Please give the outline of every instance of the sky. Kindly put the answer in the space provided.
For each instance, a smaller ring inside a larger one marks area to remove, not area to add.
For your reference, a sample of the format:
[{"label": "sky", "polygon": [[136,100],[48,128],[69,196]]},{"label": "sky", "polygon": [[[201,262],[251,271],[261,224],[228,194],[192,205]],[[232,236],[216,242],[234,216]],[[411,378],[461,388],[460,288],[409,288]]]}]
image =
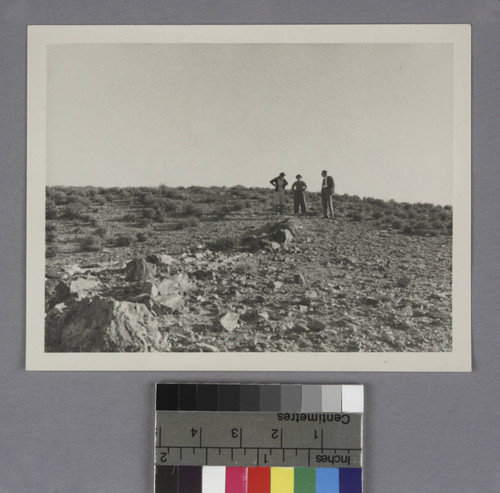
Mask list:
[{"label": "sky", "polygon": [[47,185],[98,186],[230,186],[237,185],[270,187],[269,181],[283,170],[291,184],[299,172],[311,191],[319,190],[323,168],[335,178],[336,192],[403,201],[448,204],[452,202],[453,84],[453,50],[449,44],[75,44],[48,46],[47,138]]}]

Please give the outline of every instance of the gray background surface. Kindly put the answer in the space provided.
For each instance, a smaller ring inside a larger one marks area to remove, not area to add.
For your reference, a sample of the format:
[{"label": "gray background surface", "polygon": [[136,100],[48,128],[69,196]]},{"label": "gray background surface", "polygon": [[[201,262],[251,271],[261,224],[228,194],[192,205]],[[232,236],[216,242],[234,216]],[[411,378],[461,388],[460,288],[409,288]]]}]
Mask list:
[{"label": "gray background surface", "polygon": [[[366,384],[365,493],[498,493],[500,489],[500,425],[498,291],[500,284],[500,232],[498,217],[500,198],[500,99],[499,88],[500,4],[499,0],[414,1],[342,1],[216,0],[209,1],[131,0],[0,0],[0,169],[0,493],[153,492],[153,384],[157,380],[243,382],[362,383]],[[273,24],[321,23],[472,23],[473,51],[473,372],[469,374],[283,373],[205,373],[117,372],[49,373],[24,371],[25,329],[24,325],[25,227],[26,26],[30,24]]]}]

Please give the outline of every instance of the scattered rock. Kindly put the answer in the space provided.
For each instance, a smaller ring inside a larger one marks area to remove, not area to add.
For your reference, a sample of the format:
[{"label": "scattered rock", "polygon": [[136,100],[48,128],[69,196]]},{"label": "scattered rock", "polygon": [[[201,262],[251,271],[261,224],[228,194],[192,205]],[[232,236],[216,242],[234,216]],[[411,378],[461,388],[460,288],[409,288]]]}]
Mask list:
[{"label": "scattered rock", "polygon": [[151,307],[153,311],[157,311],[161,313],[172,313],[179,310],[183,306],[184,302],[184,296],[177,292],[173,292],[161,295],[160,295],[152,299],[152,305]]},{"label": "scattered rock", "polygon": [[220,320],[220,324],[225,330],[229,332],[233,332],[238,324],[239,318],[239,314],[231,311],[228,311]]},{"label": "scattered rock", "polygon": [[297,284],[302,285],[306,284],[306,281],[304,277],[301,273],[299,273],[294,275],[294,282]]},{"label": "scattered rock", "polygon": [[272,284],[273,289],[276,291],[280,289],[283,285],[284,284],[280,281],[274,281]]},{"label": "scattered rock", "polygon": [[159,295],[159,291],[158,288],[155,283],[151,281],[146,281],[148,282],[145,282],[142,289],[142,293],[150,296],[154,298],[155,297]]},{"label": "scattered rock", "polygon": [[205,270],[199,269],[190,273],[190,276],[194,277],[195,279],[205,281],[209,280],[213,280],[215,276],[214,277],[214,272],[210,270]]},{"label": "scattered rock", "polygon": [[322,330],[326,328],[326,324],[318,320],[317,320],[312,319],[307,322],[307,327],[312,330]]},{"label": "scattered rock", "polygon": [[175,263],[175,259],[171,256],[166,254],[149,254],[151,255],[147,255],[146,260],[148,262],[154,264],[158,266],[163,265],[169,266],[174,263]]},{"label": "scattered rock", "polygon": [[402,277],[397,280],[397,286],[401,288],[403,288],[407,287],[410,283],[411,282],[409,278],[405,276]]},{"label": "scattered rock", "polygon": [[198,345],[199,349],[203,352],[218,352],[219,350],[218,348],[212,345],[205,343],[199,343]]},{"label": "scattered rock", "polygon": [[160,314],[167,313],[172,313],[178,311],[184,304],[184,293],[192,287],[186,274],[178,274],[180,275],[165,279],[158,284],[156,286],[157,295],[151,298],[151,302],[150,306],[151,310]]},{"label": "scattered rock", "polygon": [[61,351],[82,352],[118,352],[149,351],[156,347],[160,339],[157,320],[154,315],[143,305],[96,296],[92,298],[86,298],[75,303],[61,320],[58,327]]},{"label": "scattered rock", "polygon": [[145,281],[151,279],[156,275],[157,269],[156,265],[146,261],[143,259],[137,258],[132,260],[128,263],[126,267],[126,271],[125,280],[129,282]]},{"label": "scattered rock", "polygon": [[86,278],[81,278],[70,281],[60,281],[57,285],[53,294],[48,303],[48,307],[51,308],[60,303],[70,298],[77,300],[82,299],[90,295],[95,294],[100,286],[100,282],[96,279]]},{"label": "scattered rock", "polygon": [[381,301],[382,300],[378,297],[363,297],[361,301],[368,306],[375,307],[379,305]]}]

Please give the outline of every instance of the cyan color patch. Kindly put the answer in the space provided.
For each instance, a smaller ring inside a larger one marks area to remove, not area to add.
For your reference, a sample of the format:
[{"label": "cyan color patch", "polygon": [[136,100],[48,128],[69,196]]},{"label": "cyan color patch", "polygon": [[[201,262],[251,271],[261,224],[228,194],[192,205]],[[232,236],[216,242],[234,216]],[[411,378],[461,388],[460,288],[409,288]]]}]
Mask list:
[{"label": "cyan color patch", "polygon": [[316,493],[343,493],[339,488],[339,469],[335,468],[316,468]]}]

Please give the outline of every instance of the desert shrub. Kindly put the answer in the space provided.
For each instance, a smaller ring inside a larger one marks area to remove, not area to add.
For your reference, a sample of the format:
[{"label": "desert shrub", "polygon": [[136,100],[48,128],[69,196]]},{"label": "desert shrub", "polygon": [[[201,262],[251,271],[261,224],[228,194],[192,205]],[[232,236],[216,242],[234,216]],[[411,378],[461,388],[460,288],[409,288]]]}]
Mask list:
[{"label": "desert shrub", "polygon": [[167,199],[168,200],[162,200],[159,205],[163,211],[168,212],[172,212],[174,213],[178,211],[178,205],[175,201]]},{"label": "desert shrub", "polygon": [[146,218],[141,218],[137,223],[137,225],[141,228],[148,228],[152,223],[153,222],[152,219]]},{"label": "desert shrub", "polygon": [[81,213],[77,218],[83,222],[89,223],[94,226],[97,224],[97,219],[92,216],[91,214],[85,213]]},{"label": "desert shrub", "polygon": [[182,230],[188,228],[198,227],[199,225],[199,220],[194,217],[190,217],[176,221],[173,225],[173,229],[176,230]]},{"label": "desert shrub", "polygon": [[443,229],[444,225],[442,221],[438,220],[432,220],[430,224],[430,228],[435,231],[439,232],[443,231]]},{"label": "desert shrub", "polygon": [[67,204],[67,195],[65,191],[49,188],[47,190],[46,196],[55,202],[56,205],[63,205]]},{"label": "desert shrub", "polygon": [[166,198],[174,200],[178,200],[183,198],[182,194],[178,191],[172,188],[167,187],[164,185],[160,185],[159,190],[161,195]]},{"label": "desert shrub", "polygon": [[250,199],[246,199],[244,203],[244,204],[246,208],[250,208],[252,205],[252,203]]},{"label": "desert shrub", "polygon": [[115,236],[113,242],[116,246],[120,247],[129,246],[134,242],[134,238],[132,235],[128,234],[122,234]]},{"label": "desert shrub", "polygon": [[101,195],[95,195],[97,196],[93,197],[93,202],[98,204],[100,205],[104,205],[107,201],[105,197]]},{"label": "desert shrub", "polygon": [[218,220],[222,220],[223,219],[227,216],[228,212],[227,208],[225,207],[222,208],[215,211],[214,210],[214,215]]},{"label": "desert shrub", "polygon": [[204,188],[200,186],[194,185],[191,186],[186,189],[193,193],[202,193],[204,190]]},{"label": "desert shrub", "polygon": [[408,222],[407,222],[403,225],[402,231],[406,234],[412,234],[414,230],[412,224]]},{"label": "desert shrub", "polygon": [[55,231],[53,230],[46,230],[45,236],[46,238],[46,242],[48,243],[52,243],[57,239],[57,235]]},{"label": "desert shrub", "polygon": [[182,211],[182,215],[187,216],[201,217],[203,214],[203,209],[200,207],[193,204],[187,204],[183,207]]},{"label": "desert shrub", "polygon": [[403,226],[403,224],[401,220],[395,219],[397,220],[392,221],[391,226],[394,229],[400,230]]},{"label": "desert shrub", "polygon": [[445,204],[444,209],[450,211],[452,210],[452,206],[450,205],[446,205]]},{"label": "desert shrub", "polygon": [[237,186],[234,186],[229,189],[231,194],[235,197],[242,197],[247,195],[248,194],[248,190],[245,186],[239,185],[235,185]]},{"label": "desert shrub", "polygon": [[382,216],[383,218],[383,216],[382,212],[378,211],[376,211],[372,214],[372,218],[376,220],[380,219]]},{"label": "desert shrub", "polygon": [[138,232],[136,236],[138,242],[143,242],[147,241],[148,237],[148,235],[147,234],[143,232]]},{"label": "desert shrub", "polygon": [[58,210],[55,201],[51,199],[47,199],[45,205],[45,215],[46,219],[56,219],[58,215]]},{"label": "desert shrub", "polygon": [[356,211],[354,212],[350,212],[348,217],[353,221],[358,222],[362,221],[363,217],[361,213]]},{"label": "desert shrub", "polygon": [[232,211],[240,211],[244,209],[245,207],[245,203],[243,202],[237,202],[230,205],[231,212]]},{"label": "desert shrub", "polygon": [[56,225],[54,223],[46,222],[45,227],[45,231],[48,232],[56,231]]},{"label": "desert shrub", "polygon": [[210,195],[205,195],[199,199],[199,203],[209,204],[211,203],[215,203],[218,201],[217,197]]},{"label": "desert shrub", "polygon": [[237,263],[234,268],[234,272],[238,274],[256,274],[258,269],[258,263],[256,259],[254,258],[247,258]]},{"label": "desert shrub", "polygon": [[101,249],[102,245],[101,240],[99,237],[92,235],[87,235],[79,240],[79,246],[82,251],[97,251]]},{"label": "desert shrub", "polygon": [[58,245],[56,244],[51,244],[46,247],[46,251],[45,256],[47,258],[53,258],[59,253],[60,249]]},{"label": "desert shrub", "polygon": [[79,206],[77,207],[84,208],[89,207],[92,205],[92,201],[87,197],[86,196],[79,193],[72,193],[67,196],[67,203],[70,204],[74,204]]},{"label": "desert shrub", "polygon": [[208,245],[211,250],[216,251],[224,252],[227,251],[234,249],[237,245],[237,241],[233,238],[229,237],[223,237],[225,238],[220,238],[216,240]]},{"label": "desert shrub", "polygon": [[128,214],[124,214],[121,218],[120,221],[127,222],[136,222],[138,219],[137,215],[132,213],[126,213]]},{"label": "desert shrub", "polygon": [[155,217],[156,213],[157,213],[155,209],[151,208],[146,208],[141,211],[141,214],[144,219],[145,218],[151,219]]},{"label": "desert shrub", "polygon": [[82,215],[82,210],[80,205],[76,203],[71,203],[65,207],[63,211],[62,217],[66,219],[80,219]]},{"label": "desert shrub", "polygon": [[423,232],[429,229],[429,224],[423,221],[419,221],[415,224],[415,228],[414,228],[416,232]]},{"label": "desert shrub", "polygon": [[94,234],[102,238],[106,237],[107,233],[107,228],[106,228],[103,226],[99,226],[94,230]]},{"label": "desert shrub", "polygon": [[146,193],[141,197],[141,201],[144,205],[153,206],[159,204],[162,202],[161,198],[151,193]]}]

